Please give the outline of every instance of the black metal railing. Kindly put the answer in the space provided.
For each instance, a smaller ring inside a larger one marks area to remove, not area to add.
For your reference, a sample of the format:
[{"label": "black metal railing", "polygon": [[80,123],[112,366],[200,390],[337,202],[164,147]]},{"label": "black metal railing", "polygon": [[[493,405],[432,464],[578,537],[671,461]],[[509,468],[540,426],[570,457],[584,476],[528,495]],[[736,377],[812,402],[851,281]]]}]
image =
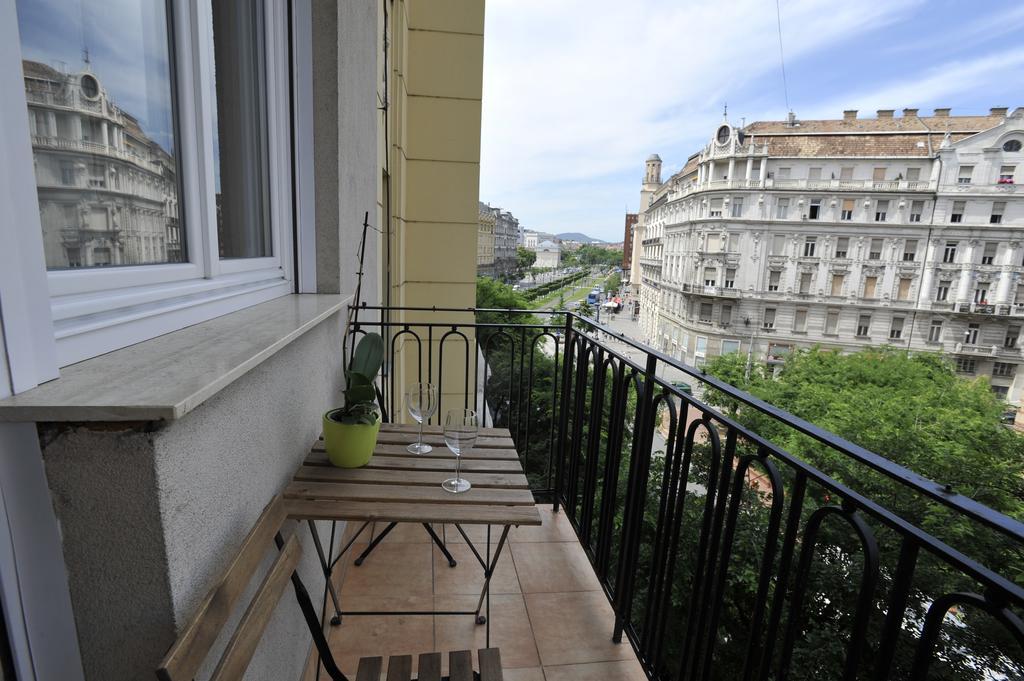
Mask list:
[{"label": "black metal railing", "polygon": [[[401,387],[394,384],[400,361],[415,368],[416,379],[441,383],[453,370],[464,390],[447,389],[437,414],[452,406],[477,407],[490,425],[510,428],[535,494],[567,514],[613,607],[615,640],[625,634],[651,679],[1024,679],[1024,524],[650,348],[575,313],[510,310],[363,307],[354,331],[383,330],[392,356],[384,382],[384,402],[394,417],[401,408]],[[844,461],[840,477],[797,457],[676,385],[665,371],[685,376],[735,403],[739,410],[767,418]],[[929,509],[925,523],[915,510]]]}]

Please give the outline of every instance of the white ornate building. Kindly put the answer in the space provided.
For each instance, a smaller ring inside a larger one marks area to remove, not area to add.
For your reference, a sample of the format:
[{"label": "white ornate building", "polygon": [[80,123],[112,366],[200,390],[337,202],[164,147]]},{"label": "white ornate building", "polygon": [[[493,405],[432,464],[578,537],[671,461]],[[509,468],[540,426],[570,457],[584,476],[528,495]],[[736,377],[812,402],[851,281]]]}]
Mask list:
[{"label": "white ornate building", "polygon": [[989,375],[994,391],[1018,403],[1023,385],[1017,374],[1022,358],[1020,335],[1024,322],[1024,191],[1016,183],[1024,172],[1024,109],[995,108],[986,116],[952,116],[947,108],[922,117],[915,109],[877,111],[877,118],[857,118],[857,111],[846,111],[842,120],[756,122],[739,129],[723,121],[706,147],[689,159],[682,170],[661,183],[661,160],[653,155],[647,162],[633,254],[634,282],[641,282],[641,325],[648,342],[696,366],[723,352],[743,352],[753,361],[778,362],[795,347],[817,345],[849,351],[885,344],[947,354],[964,375]]},{"label": "white ornate building", "polygon": [[178,215],[178,193],[174,158],[146,135],[132,115],[116,106],[89,67],[79,73],[64,73],[39,62],[25,61],[23,67],[42,224],[45,258],[48,269],[177,262],[183,260],[182,233]]}]

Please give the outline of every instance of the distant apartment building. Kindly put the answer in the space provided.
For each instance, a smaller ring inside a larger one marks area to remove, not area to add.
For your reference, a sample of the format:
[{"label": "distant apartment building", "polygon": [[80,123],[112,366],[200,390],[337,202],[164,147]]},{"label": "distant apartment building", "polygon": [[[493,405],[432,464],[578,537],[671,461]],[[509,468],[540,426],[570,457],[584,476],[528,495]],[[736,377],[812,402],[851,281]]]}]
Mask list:
[{"label": "distant apartment building", "polygon": [[842,119],[765,121],[738,128],[723,121],[705,147],[688,159],[683,169],[662,184],[660,159],[653,155],[647,162],[631,265],[641,296],[641,326],[647,339],[661,349],[696,366],[721,353],[742,352],[770,365],[781,362],[792,349],[814,345],[846,351],[885,345],[947,354],[964,376],[989,375],[993,390],[1013,403],[1021,400],[1021,330],[1024,324],[1024,196],[1015,183],[1024,167],[1024,109],[992,108],[987,116],[952,116],[949,109],[936,109],[931,116],[919,116],[917,109],[881,110],[871,119],[848,110]]},{"label": "distant apartment building", "polygon": [[493,256],[491,260],[491,265],[487,270],[486,275],[498,278],[508,277],[516,269],[517,257],[516,249],[521,239],[519,220],[508,211],[481,202],[480,207],[481,217],[485,211],[490,213],[494,221],[492,237],[488,237],[488,242],[493,242]]},{"label": "distant apartment building", "polygon": [[622,269],[624,274],[629,272],[631,265],[634,229],[638,219],[638,213],[625,213],[625,222],[624,237],[622,245],[623,249]]},{"label": "distant apartment building", "polygon": [[544,240],[536,246],[536,260],[533,267],[544,269],[553,269],[560,266],[560,262],[561,246],[556,242],[549,240]]},{"label": "distant apartment building", "polygon": [[494,277],[495,251],[495,235],[496,217],[494,211],[488,206],[481,202],[479,206],[477,245],[477,275]]}]

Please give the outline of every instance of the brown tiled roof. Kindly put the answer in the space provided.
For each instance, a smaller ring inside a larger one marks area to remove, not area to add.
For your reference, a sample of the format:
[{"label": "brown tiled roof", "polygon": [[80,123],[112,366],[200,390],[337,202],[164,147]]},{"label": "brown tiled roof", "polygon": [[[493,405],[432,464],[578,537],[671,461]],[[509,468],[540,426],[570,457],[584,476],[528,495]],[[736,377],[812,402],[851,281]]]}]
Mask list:
[{"label": "brown tiled roof", "polygon": [[883,132],[899,133],[904,132],[936,132],[943,133],[947,131],[964,132],[978,132],[994,127],[1006,118],[1001,115],[983,115],[981,116],[924,116],[905,116],[890,118],[865,118],[818,120],[797,120],[798,126],[790,126],[787,121],[760,121],[749,124],[743,129],[747,135],[776,134],[785,134]]},{"label": "brown tiled roof", "polygon": [[[769,136],[754,141],[758,145],[767,144],[769,155],[773,157],[874,157],[897,156],[918,156],[925,157],[929,155],[928,134],[904,134],[882,135],[851,134],[837,135],[795,135]],[[932,153],[941,144],[944,134],[931,134]],[[975,133],[951,133],[951,141],[956,142]]]},{"label": "brown tiled roof", "polygon": [[22,60],[24,77],[51,80],[61,80],[64,76],[55,69],[45,64],[39,62],[28,60]]}]

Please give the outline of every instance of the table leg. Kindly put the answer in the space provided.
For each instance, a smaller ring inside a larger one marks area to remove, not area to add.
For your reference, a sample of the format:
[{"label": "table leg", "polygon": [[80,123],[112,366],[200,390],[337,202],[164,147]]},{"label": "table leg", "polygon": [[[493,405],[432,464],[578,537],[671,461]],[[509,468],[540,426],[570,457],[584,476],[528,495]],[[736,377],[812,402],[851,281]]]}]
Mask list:
[{"label": "table leg", "polygon": [[[489,585],[497,564],[507,540],[511,525],[505,525],[492,559],[490,553],[490,526],[488,526],[488,548],[487,552],[488,562],[488,567],[484,570],[485,580],[480,596],[476,610],[477,620],[477,624],[487,624],[487,644],[489,648],[489,630],[490,602]],[[486,616],[481,617],[480,612],[484,607],[486,601]]]},{"label": "table leg", "polygon": [[[331,624],[337,627],[341,622],[341,611],[339,598],[334,586],[332,578],[333,566],[337,562],[324,554],[322,544],[313,519],[308,519],[307,521],[324,576],[327,589],[330,594],[335,611],[335,615],[331,619]],[[348,549],[365,529],[369,523],[365,522],[339,554],[339,559]],[[333,531],[332,533],[332,550],[333,548]]]}]

